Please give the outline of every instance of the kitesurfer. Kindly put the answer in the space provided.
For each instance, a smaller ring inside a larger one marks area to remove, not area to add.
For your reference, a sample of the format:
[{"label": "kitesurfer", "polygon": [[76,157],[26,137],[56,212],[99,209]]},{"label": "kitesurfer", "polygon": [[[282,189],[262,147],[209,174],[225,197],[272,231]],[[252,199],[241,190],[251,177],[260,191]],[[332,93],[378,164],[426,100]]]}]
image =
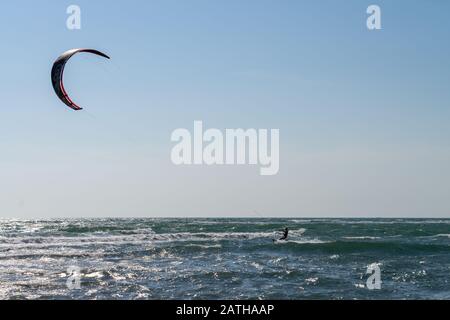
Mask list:
[{"label": "kitesurfer", "polygon": [[283,233],[283,237],[279,239],[279,241],[283,241],[287,240],[289,232],[289,230],[290,229],[286,228],[282,231]]}]

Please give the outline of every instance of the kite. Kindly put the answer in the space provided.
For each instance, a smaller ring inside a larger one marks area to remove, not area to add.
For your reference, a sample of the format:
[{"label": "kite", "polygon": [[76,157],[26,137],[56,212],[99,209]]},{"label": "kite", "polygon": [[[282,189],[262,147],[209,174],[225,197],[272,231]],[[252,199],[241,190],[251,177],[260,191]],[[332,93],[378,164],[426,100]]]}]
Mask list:
[{"label": "kite", "polygon": [[76,54],[84,52],[94,54],[105,58],[110,60],[110,57],[103,53],[99,51],[91,49],[72,49],[64,53],[56,60],[54,64],[51,72],[51,76],[52,84],[56,94],[66,105],[74,110],[82,110],[82,108],[72,101],[68,95],[64,87],[63,78],[64,69],[66,64],[71,57]]}]

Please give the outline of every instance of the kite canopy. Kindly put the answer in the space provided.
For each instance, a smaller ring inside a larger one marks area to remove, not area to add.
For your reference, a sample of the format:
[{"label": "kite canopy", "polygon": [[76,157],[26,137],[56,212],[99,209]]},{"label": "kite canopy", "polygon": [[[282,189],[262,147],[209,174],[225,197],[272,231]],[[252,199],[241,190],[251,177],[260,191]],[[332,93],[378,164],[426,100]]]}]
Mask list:
[{"label": "kite canopy", "polygon": [[63,75],[65,66],[69,59],[75,54],[83,52],[90,53],[101,56],[105,58],[110,59],[110,57],[103,53],[99,51],[91,49],[72,49],[62,54],[55,62],[52,69],[51,74],[51,78],[53,87],[57,96],[68,106],[74,110],[81,110],[83,109],[73,102],[68,95],[64,87],[63,80]]}]

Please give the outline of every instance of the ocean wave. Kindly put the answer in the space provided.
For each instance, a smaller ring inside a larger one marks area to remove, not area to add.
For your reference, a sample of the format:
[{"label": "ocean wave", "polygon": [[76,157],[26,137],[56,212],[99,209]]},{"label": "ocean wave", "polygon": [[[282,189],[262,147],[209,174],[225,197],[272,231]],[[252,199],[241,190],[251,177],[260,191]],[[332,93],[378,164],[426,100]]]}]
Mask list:
[{"label": "ocean wave", "polygon": [[[277,232],[182,232],[180,233],[175,233],[157,234],[153,235],[153,239],[159,241],[207,241],[214,240],[212,241],[225,240],[252,240],[262,238],[272,238],[277,236]],[[291,230],[289,234],[293,237],[301,237],[306,231],[306,229],[301,229]]]},{"label": "ocean wave", "polygon": [[[281,244],[280,248],[284,248],[287,250],[300,253],[321,253],[329,255],[340,255],[354,253],[370,253],[388,255],[396,255],[400,254],[413,255],[419,253],[423,255],[435,254],[439,253],[446,254],[450,253],[450,245],[419,243],[398,242],[384,241],[383,242],[353,241],[331,240],[329,241],[317,239],[303,239],[305,240],[293,241],[277,241],[276,244]],[[270,248],[274,244],[264,243],[266,244],[255,245],[252,250],[257,251],[262,249],[260,248]]]},{"label": "ocean wave", "polygon": [[186,247],[192,247],[204,249],[215,249],[222,248],[222,245],[218,244],[211,245],[197,244],[189,243],[191,244],[187,244]]},{"label": "ocean wave", "polygon": [[436,238],[445,237],[450,238],[450,234],[436,234],[438,235],[430,236]]},{"label": "ocean wave", "polygon": [[346,236],[348,237],[343,237],[343,239],[352,240],[376,240],[381,239],[381,237],[369,236]]},{"label": "ocean wave", "polygon": [[388,241],[386,242],[369,242],[347,241],[337,241],[332,243],[322,244],[322,250],[339,253],[358,252],[381,252],[384,254],[414,254],[419,252],[423,254],[446,253],[450,253],[450,246],[430,244],[393,242]]},{"label": "ocean wave", "polygon": [[[262,239],[266,238],[271,239],[278,236],[275,232],[191,232],[163,233],[159,234],[155,233],[146,232],[142,234],[119,235],[97,234],[88,234],[81,236],[74,237],[66,236],[50,236],[46,237],[42,236],[34,237],[27,236],[17,237],[0,237],[0,251],[6,252],[29,249],[35,249],[70,248],[79,248],[97,246],[115,246],[138,245],[144,245],[158,243],[183,242],[206,242],[250,240]],[[291,236],[293,240],[297,240],[297,238],[301,238],[306,231],[306,229],[291,230]]]},{"label": "ocean wave", "polygon": [[305,239],[303,240],[283,240],[275,241],[275,244],[282,244],[280,245],[287,244],[302,244],[300,245],[307,244],[318,244],[333,243],[333,241],[325,241],[317,239]]},{"label": "ocean wave", "polygon": [[380,219],[373,219],[367,218],[355,219],[347,218],[343,219],[335,218],[319,218],[315,219],[311,219],[311,223],[325,224],[348,225],[401,225],[403,224],[408,225],[412,224],[413,225],[420,224],[424,225],[433,224],[450,224],[450,219],[410,219],[396,218],[390,219],[386,218]]},{"label": "ocean wave", "polygon": [[288,221],[290,221],[290,222],[298,224],[306,224],[314,222],[312,219],[292,219]]}]

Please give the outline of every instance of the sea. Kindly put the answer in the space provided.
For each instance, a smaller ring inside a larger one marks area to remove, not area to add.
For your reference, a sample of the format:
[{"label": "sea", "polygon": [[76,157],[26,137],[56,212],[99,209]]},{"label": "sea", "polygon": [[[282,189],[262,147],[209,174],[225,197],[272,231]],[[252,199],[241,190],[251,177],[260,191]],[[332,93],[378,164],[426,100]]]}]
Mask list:
[{"label": "sea", "polygon": [[[219,299],[244,300],[248,299],[329,300],[432,299],[450,299],[450,219],[275,219],[263,218],[221,219],[180,218],[174,219],[90,219],[0,220],[0,299],[21,299],[58,300],[76,299],[89,300],[154,300],[179,299],[188,300]],[[282,236],[282,230],[287,227],[291,230],[287,241],[274,241]]]}]

